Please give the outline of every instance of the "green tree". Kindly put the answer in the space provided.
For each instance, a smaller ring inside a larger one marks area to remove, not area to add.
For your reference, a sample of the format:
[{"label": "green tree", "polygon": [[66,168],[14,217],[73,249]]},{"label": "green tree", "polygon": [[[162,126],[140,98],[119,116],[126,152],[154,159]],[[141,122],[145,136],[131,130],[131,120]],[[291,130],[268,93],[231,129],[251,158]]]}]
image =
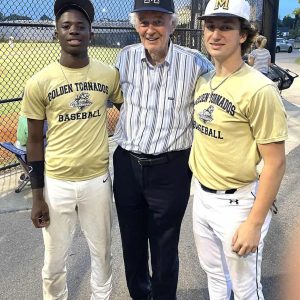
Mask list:
[{"label": "green tree", "polygon": [[0,14],[0,21],[4,20],[5,17],[1,11]]},{"label": "green tree", "polygon": [[41,16],[40,20],[45,21],[52,21],[52,19],[46,15],[45,14]]},{"label": "green tree", "polygon": [[4,18],[4,20],[9,21],[24,20],[31,20],[31,18],[29,17],[16,14],[12,14]]},{"label": "green tree", "polygon": [[[300,26],[300,7],[298,8],[296,8],[293,12],[295,16],[294,28],[295,30],[299,28]],[[299,5],[300,4],[300,0],[298,0]]]},{"label": "green tree", "polygon": [[288,15],[284,17],[282,21],[282,26],[284,27],[288,27],[289,29],[293,29],[294,27],[294,25],[295,19],[293,18],[289,15]]}]

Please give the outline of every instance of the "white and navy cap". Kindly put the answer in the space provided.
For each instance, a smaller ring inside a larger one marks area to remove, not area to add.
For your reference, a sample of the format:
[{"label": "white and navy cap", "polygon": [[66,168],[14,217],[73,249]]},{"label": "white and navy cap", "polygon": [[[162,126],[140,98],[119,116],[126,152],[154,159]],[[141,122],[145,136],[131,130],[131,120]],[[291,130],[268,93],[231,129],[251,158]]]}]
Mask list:
[{"label": "white and navy cap", "polygon": [[173,14],[175,12],[173,0],[135,0],[134,8],[132,12],[152,11],[156,11],[165,13],[169,14]]},{"label": "white and navy cap", "polygon": [[56,18],[68,9],[73,8],[79,10],[84,13],[90,23],[94,22],[94,14],[95,14],[93,5],[91,1],[87,0],[56,0],[54,6],[54,13]]},{"label": "white and navy cap", "polygon": [[207,5],[205,11],[204,15],[201,16],[200,19],[204,19],[208,17],[236,17],[244,19],[248,21],[250,20],[250,6],[248,1],[244,0],[210,0]]}]

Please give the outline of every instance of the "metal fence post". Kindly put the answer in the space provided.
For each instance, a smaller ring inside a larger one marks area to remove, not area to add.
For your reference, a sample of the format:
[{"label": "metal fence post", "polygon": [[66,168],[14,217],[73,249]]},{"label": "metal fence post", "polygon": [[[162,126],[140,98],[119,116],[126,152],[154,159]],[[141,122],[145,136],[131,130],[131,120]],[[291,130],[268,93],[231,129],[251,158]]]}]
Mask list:
[{"label": "metal fence post", "polygon": [[267,43],[267,47],[271,54],[271,63],[275,63],[276,42],[277,30],[277,25],[279,6],[279,0],[264,0],[263,5],[263,9],[262,30],[262,34],[266,37],[268,41]]}]

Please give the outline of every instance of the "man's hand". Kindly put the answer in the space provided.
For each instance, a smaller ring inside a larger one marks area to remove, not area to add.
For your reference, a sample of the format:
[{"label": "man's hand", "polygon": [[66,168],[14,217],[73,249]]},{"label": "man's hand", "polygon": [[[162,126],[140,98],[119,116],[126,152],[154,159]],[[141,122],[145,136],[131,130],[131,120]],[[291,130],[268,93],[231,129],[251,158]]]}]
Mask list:
[{"label": "man's hand", "polygon": [[239,226],[234,235],[232,241],[232,248],[233,252],[235,252],[240,256],[244,256],[249,254],[250,252],[255,253],[257,249],[260,240],[261,234],[261,225],[259,225],[251,223],[247,220]]},{"label": "man's hand", "polygon": [[50,222],[49,212],[47,203],[43,200],[44,201],[34,201],[33,203],[31,215],[31,219],[33,223],[36,228],[41,228],[49,226]]},{"label": "man's hand", "polygon": [[42,194],[43,193],[43,189],[39,189],[37,190],[33,190],[33,202],[31,215],[31,219],[33,223],[36,228],[41,228],[49,226],[50,223],[49,210],[47,203],[46,203]]}]

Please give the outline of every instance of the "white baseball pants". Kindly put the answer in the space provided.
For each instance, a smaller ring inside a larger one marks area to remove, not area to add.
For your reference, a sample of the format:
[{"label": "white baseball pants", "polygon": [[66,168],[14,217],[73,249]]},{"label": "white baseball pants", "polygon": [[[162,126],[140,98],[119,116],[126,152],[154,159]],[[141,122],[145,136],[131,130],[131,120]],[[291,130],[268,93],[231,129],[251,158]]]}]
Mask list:
[{"label": "white baseball pants", "polygon": [[[45,200],[49,206],[50,220],[50,224],[47,228],[43,228],[43,234],[45,249],[44,266],[42,271],[44,300],[67,300],[68,296],[68,291],[66,281],[66,262],[68,255],[68,251],[74,234],[76,223],[78,218],[80,222],[81,228],[87,240],[91,256],[91,300],[105,300],[109,299],[112,287],[111,280],[111,252],[112,196],[111,181],[109,175],[105,175],[84,181],[75,182],[59,180],[45,177]],[[78,213],[74,210],[77,205]]]},{"label": "white baseball pants", "polygon": [[255,200],[255,192],[256,182],[239,189],[233,194],[217,194],[204,191],[197,180],[195,180],[195,189],[193,207],[193,226],[194,236],[200,263],[207,275],[208,279],[208,287],[211,300],[230,300],[231,290],[233,290],[235,300],[263,300],[264,298],[262,291],[261,278],[261,268],[262,252],[264,244],[264,239],[267,234],[272,214],[270,210],[262,227],[260,243],[257,251],[246,256],[240,257],[232,251],[231,243],[233,235],[240,224],[246,220]]}]

